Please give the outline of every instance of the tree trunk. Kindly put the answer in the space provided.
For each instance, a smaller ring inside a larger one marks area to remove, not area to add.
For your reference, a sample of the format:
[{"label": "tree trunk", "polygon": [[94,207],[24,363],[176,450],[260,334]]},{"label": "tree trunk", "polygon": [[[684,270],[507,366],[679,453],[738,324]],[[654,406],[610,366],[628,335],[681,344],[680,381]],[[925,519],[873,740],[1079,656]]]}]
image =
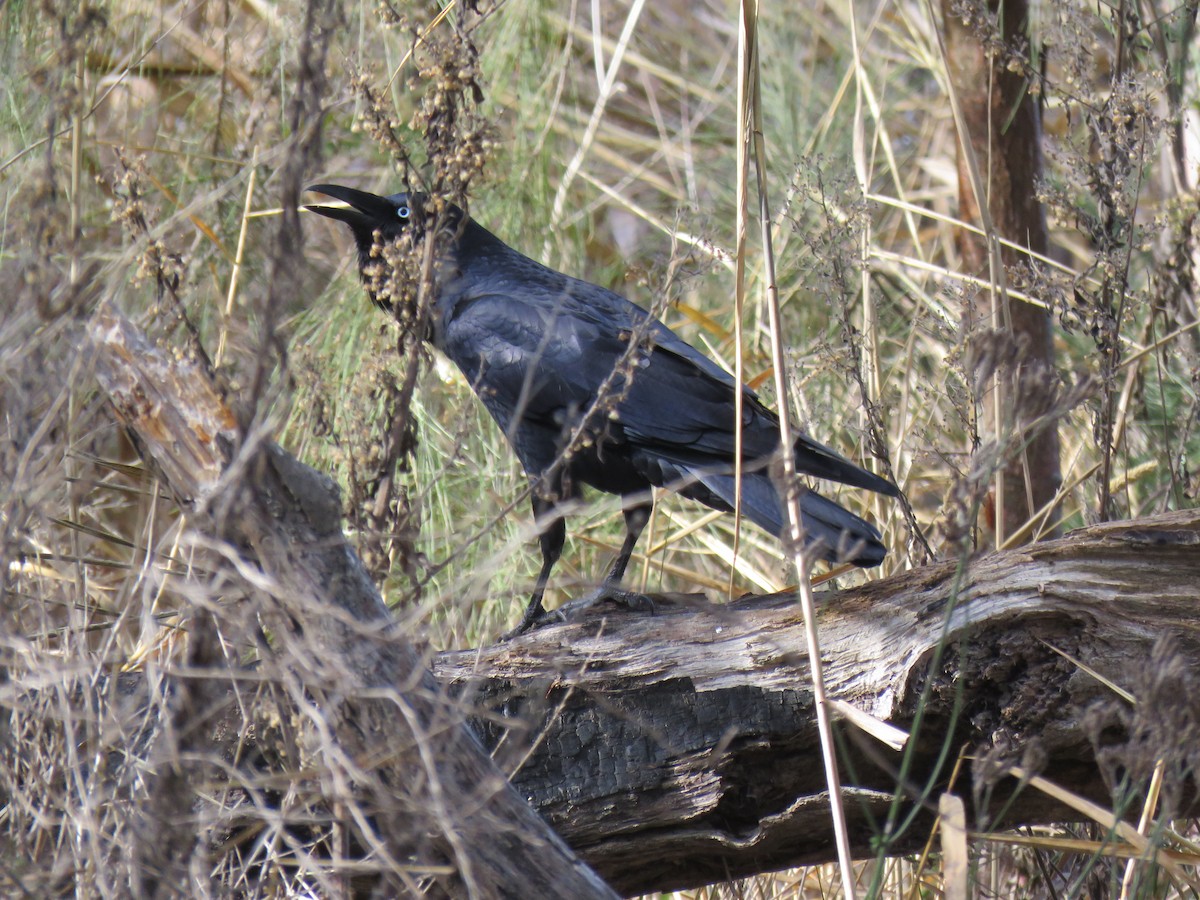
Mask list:
[{"label": "tree trunk", "polygon": [[[1026,0],[990,0],[970,5],[978,19],[967,23],[952,11],[960,5],[956,0],[942,0],[948,72],[961,117],[958,159],[960,219],[983,228],[986,239],[964,229],[957,230],[958,244],[965,273],[991,279],[988,240],[1003,239],[1045,257],[1050,245],[1044,209],[1036,197],[1037,182],[1042,176],[1041,111],[1022,71],[1010,68],[1006,52],[1022,52],[1028,43],[1028,8]],[[1045,420],[1045,398],[1054,392],[1053,320],[1049,311],[1009,296],[1006,287],[1027,256],[1008,247],[997,247],[1004,270],[990,286],[970,300],[963,322],[981,369],[1000,363],[994,376],[984,373],[983,382],[990,385],[981,398],[985,435],[1008,444],[1001,480],[1002,493],[989,496],[995,535],[1002,540],[1020,531],[1030,517],[1054,500],[1061,483],[1059,442],[1055,422]],[[982,40],[987,37],[998,38],[1004,50],[988,53]],[[978,197],[971,160],[983,181],[984,200]],[[1053,535],[1053,528],[1041,528],[1041,535]],[[1011,339],[995,347],[1006,333]],[[1044,521],[1054,523],[1052,512]],[[1030,529],[1025,540],[1038,531]]]}]

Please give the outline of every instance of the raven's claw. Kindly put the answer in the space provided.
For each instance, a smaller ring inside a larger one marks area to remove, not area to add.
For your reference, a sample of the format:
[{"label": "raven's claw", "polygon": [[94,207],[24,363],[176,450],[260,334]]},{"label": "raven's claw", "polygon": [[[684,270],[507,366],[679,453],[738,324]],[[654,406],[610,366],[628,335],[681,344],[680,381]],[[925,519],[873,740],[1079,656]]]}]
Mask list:
[{"label": "raven's claw", "polygon": [[507,642],[527,632],[555,624],[567,624],[598,604],[607,601],[624,607],[633,612],[647,613],[652,615],[656,613],[656,606],[654,600],[645,594],[623,590],[614,586],[601,586],[584,596],[570,601],[551,611],[538,610],[536,615],[531,617],[527,615],[515,628],[501,636],[500,641]]}]

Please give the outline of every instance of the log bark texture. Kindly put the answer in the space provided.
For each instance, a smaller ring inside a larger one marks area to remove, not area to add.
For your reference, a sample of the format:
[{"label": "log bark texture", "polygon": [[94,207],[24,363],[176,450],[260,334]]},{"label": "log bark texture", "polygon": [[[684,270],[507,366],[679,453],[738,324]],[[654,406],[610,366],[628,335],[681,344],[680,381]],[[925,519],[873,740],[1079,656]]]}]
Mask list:
[{"label": "log bark texture", "polygon": [[[976,829],[997,826],[996,813],[1011,800],[1004,821],[1013,825],[1080,818],[1044,795],[1003,776],[1009,763],[1031,765],[1062,786],[1113,807],[1105,773],[1150,774],[1156,753],[1186,759],[1200,710],[1200,511],[1192,510],[1088,528],[1054,541],[905,573],[857,589],[825,593],[819,611],[829,695],[907,731],[923,707],[901,808],[919,810],[914,826],[889,838],[892,853],[921,848],[959,752],[987,756],[992,765],[969,765],[952,788],[967,800]],[[601,619],[544,629],[507,645],[441,655],[434,673],[474,693],[473,701],[496,713],[480,725],[506,765],[517,769],[512,781],[591,865],[624,893],[677,888],[835,858],[798,606],[788,596],[773,596],[717,605],[694,600],[661,605],[656,616],[615,612]],[[895,796],[900,755],[842,721],[846,810],[858,852],[871,856]],[[1170,697],[1142,724],[1085,666],[1136,694]],[[1166,735],[1155,748],[1138,747],[1137,731]],[[1179,797],[1193,794],[1192,775],[1183,775]],[[925,808],[913,797],[932,784]]]}]

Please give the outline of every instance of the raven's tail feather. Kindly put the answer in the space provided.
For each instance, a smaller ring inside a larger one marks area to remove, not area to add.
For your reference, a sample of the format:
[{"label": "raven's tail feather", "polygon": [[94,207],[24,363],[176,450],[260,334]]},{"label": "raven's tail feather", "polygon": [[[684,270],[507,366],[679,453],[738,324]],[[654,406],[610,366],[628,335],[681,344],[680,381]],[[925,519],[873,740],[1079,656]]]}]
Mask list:
[{"label": "raven's tail feather", "polygon": [[[799,496],[806,545],[816,547],[822,558],[832,562],[850,562],[867,568],[880,564],[887,554],[876,527],[812,490],[806,490]],[[743,474],[741,504],[742,514],[777,537],[785,532],[786,515],[781,499],[768,475],[762,471]],[[735,501],[735,481],[732,475],[696,472],[696,478],[732,508]]]},{"label": "raven's tail feather", "polygon": [[801,473],[815,477],[839,482],[850,486],[862,488],[890,496],[897,496],[899,492],[897,487],[891,482],[862,468],[843,457],[835,451],[805,435],[801,435],[795,442],[796,466]]}]

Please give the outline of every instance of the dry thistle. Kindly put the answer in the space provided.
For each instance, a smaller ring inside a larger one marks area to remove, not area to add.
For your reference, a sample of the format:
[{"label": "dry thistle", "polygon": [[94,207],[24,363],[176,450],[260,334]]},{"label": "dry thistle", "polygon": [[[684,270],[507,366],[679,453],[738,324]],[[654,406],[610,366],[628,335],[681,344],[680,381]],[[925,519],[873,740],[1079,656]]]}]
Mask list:
[{"label": "dry thistle", "polygon": [[134,284],[153,279],[159,289],[161,299],[163,291],[176,292],[187,265],[182,255],[169,252],[161,241],[153,236],[149,222],[150,216],[140,186],[140,181],[144,174],[144,157],[135,157],[132,162],[123,151],[118,151],[119,176],[109,184],[114,200],[112,215],[113,222],[120,225],[133,241],[141,244]]}]

